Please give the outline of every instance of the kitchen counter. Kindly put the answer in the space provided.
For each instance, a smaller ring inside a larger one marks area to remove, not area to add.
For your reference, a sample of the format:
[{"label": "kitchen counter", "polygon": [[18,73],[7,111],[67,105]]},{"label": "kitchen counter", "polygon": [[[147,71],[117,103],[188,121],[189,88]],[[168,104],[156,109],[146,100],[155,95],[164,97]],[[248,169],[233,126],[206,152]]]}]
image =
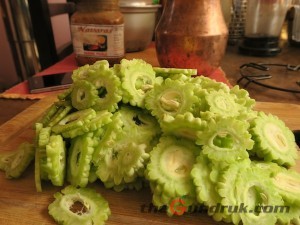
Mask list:
[{"label": "kitchen counter", "polygon": [[[293,48],[288,46],[288,44],[284,43],[280,54],[274,57],[254,57],[239,55],[237,46],[228,46],[226,53],[222,61],[221,66],[222,70],[224,71],[229,82],[233,85],[235,85],[240,77],[239,67],[243,64],[253,62],[276,63],[296,65],[300,64],[300,48]],[[300,94],[289,93],[265,88],[255,84],[251,84],[246,88],[249,92],[251,97],[258,101],[289,103],[300,104]],[[37,101],[38,100],[28,100],[0,98],[0,125],[16,115],[23,110]],[[158,66],[155,49],[153,43],[145,50],[140,52],[130,53],[126,53],[126,58],[130,59],[135,58],[141,58],[148,62],[154,66]],[[286,78],[284,74],[277,76],[277,78],[270,81],[277,85],[279,83],[286,83]],[[300,71],[296,71],[295,74],[300,81]],[[241,87],[244,87],[241,82]]]}]

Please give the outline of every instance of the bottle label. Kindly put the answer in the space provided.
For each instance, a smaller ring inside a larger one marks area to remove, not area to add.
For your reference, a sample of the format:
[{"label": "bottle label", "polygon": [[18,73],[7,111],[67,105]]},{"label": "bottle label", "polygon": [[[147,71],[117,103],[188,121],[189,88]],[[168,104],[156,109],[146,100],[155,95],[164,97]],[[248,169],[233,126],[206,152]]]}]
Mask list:
[{"label": "bottle label", "polygon": [[124,56],[124,24],[118,25],[105,25],[83,24],[71,24],[71,31],[74,51],[76,55],[87,57],[102,58],[109,58],[120,57]]}]

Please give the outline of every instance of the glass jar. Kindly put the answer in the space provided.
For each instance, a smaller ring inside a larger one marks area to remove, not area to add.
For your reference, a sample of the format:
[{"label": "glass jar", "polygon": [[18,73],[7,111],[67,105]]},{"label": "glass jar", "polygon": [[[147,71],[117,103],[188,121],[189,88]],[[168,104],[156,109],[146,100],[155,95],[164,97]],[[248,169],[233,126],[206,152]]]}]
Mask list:
[{"label": "glass jar", "polygon": [[119,63],[122,58],[124,58],[125,53],[124,42],[124,21],[123,14],[120,12],[118,0],[81,0],[77,5],[77,9],[71,18],[71,30],[73,46],[76,56],[77,64],[80,66],[87,64],[93,64],[95,61],[104,59],[109,61],[110,65]]}]

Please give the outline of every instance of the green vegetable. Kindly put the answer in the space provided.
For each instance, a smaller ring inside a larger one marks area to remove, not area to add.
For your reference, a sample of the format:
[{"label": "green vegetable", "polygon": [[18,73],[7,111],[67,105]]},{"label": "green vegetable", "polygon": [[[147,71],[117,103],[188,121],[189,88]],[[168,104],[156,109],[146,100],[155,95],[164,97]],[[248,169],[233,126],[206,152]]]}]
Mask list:
[{"label": "green vegetable", "polygon": [[4,153],[0,154],[0,164],[1,170],[5,170],[6,178],[16,178],[20,177],[27,168],[31,162],[34,158],[34,145],[28,142],[24,142],[19,145],[15,151],[8,153]]},{"label": "green vegetable", "polygon": [[49,143],[45,146],[46,150],[47,160],[47,170],[48,176],[54,186],[63,186],[65,180],[66,166],[66,150],[65,143],[61,135],[51,135],[49,139]]},{"label": "green vegetable", "polygon": [[146,178],[149,180],[153,194],[153,203],[158,207],[162,207],[163,205],[167,205],[168,214],[172,215],[174,213],[171,206],[174,199],[185,196],[185,206],[194,205],[196,202],[195,190],[190,173],[195,162],[195,157],[199,154],[200,150],[194,143],[184,139],[177,139],[171,136],[167,136],[161,138],[158,144],[150,153],[150,161],[145,172]]},{"label": "green vegetable", "polygon": [[249,157],[247,150],[251,150],[254,144],[248,131],[249,125],[246,121],[240,121],[233,118],[225,118],[227,119],[212,120],[208,122],[207,126],[207,130],[198,133],[198,136],[196,142],[197,144],[202,145],[203,153],[208,156],[209,159],[214,161],[224,161],[232,164],[235,160],[245,159]]},{"label": "green vegetable", "polygon": [[125,103],[129,103],[133,106],[144,107],[144,99],[147,92],[152,89],[156,81],[155,73],[151,65],[142,60],[138,59],[129,60],[125,59],[122,59],[120,65],[120,73],[122,84],[123,93],[123,97],[122,101]]},{"label": "green vegetable", "polygon": [[194,96],[193,89],[193,85],[189,83],[183,83],[179,81],[168,78],[160,85],[155,85],[153,89],[147,93],[146,102],[145,104],[147,109],[150,110],[152,115],[156,117],[159,121],[169,117],[174,117],[179,114],[182,114],[186,112],[192,112],[194,105],[197,101],[198,97]]},{"label": "green vegetable", "polygon": [[68,186],[62,190],[61,193],[59,192],[54,195],[55,199],[48,207],[49,213],[53,218],[56,221],[60,224],[67,225],[104,225],[106,221],[111,214],[110,207],[109,209],[108,203],[103,197],[92,189],[86,188],[76,188],[72,186]]},{"label": "green vegetable", "polygon": [[285,126],[284,122],[277,117],[270,114],[268,115],[262,112],[260,112],[257,117],[251,123],[251,127],[250,131],[253,139],[255,143],[253,150],[258,157],[262,158],[266,161],[272,161],[277,163],[281,165],[289,167],[295,165],[295,162],[298,156],[297,151],[297,147],[294,136],[292,132],[289,128]]},{"label": "green vegetable", "polygon": [[94,142],[90,134],[88,133],[89,134],[82,135],[75,138],[71,140],[71,145],[69,149],[69,156],[67,162],[67,179],[73,186],[84,187],[88,184],[89,179],[89,175],[91,166],[91,162],[94,149]]},{"label": "green vegetable", "polygon": [[173,68],[165,68],[157,67],[153,67],[153,69],[158,76],[161,76],[166,78],[170,75],[175,74],[183,74],[187,76],[190,76],[197,75],[197,69],[189,69]]},{"label": "green vegetable", "polygon": [[71,93],[72,106],[78,110],[86,109],[91,107],[95,104],[98,97],[98,92],[95,86],[91,83],[85,80],[79,80],[73,83],[73,89]]}]

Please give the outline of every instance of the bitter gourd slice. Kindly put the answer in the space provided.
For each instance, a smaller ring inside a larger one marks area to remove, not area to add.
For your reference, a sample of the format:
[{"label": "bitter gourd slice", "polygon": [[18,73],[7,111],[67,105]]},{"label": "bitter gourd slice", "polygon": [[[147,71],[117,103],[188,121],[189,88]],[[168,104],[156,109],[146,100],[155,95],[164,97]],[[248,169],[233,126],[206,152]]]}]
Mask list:
[{"label": "bitter gourd slice", "polygon": [[51,135],[49,139],[49,143],[45,146],[46,150],[47,160],[47,170],[48,176],[54,186],[61,186],[63,185],[65,180],[66,166],[66,149],[65,142],[62,137],[61,135]]},{"label": "bitter gourd slice", "polygon": [[221,118],[217,120],[210,120],[207,125],[207,130],[202,132],[198,133],[198,137],[196,141],[197,144],[202,145],[203,153],[207,155],[209,159],[217,161],[225,161],[229,163],[237,160],[244,159],[249,157],[247,150],[251,150],[254,143],[248,130],[249,126],[248,122],[244,121],[240,121],[233,118]]},{"label": "bitter gourd slice", "polygon": [[89,108],[93,106],[98,98],[98,92],[96,88],[93,84],[86,80],[80,80],[73,83],[73,88],[71,94],[71,96],[72,106],[78,110],[81,110]]},{"label": "bitter gourd slice", "polygon": [[292,205],[296,205],[300,210],[300,197],[299,199],[300,193],[300,175],[299,173],[295,171],[290,169],[291,170],[283,170],[279,172],[274,176],[273,176],[272,180],[279,193],[287,204]]},{"label": "bitter gourd slice", "polygon": [[145,173],[146,178],[151,182],[156,182],[157,184],[162,186],[164,193],[170,196],[178,197],[182,196],[189,195],[194,192],[194,187],[192,179],[190,173],[195,162],[195,160],[201,149],[193,143],[188,140],[184,139],[177,139],[171,136],[166,136],[161,138],[158,144],[150,153],[150,160],[148,164]]},{"label": "bitter gourd slice", "polygon": [[122,101],[125,103],[129,103],[133,106],[144,107],[144,99],[147,92],[152,89],[156,82],[156,78],[155,73],[151,65],[140,59],[126,60],[128,59],[122,59],[120,65],[120,74],[122,83],[123,95]]},{"label": "bitter gourd slice", "polygon": [[32,161],[34,159],[34,155],[35,149],[33,144],[28,142],[22,142],[18,147],[9,164],[7,165],[5,169],[6,177],[9,178],[16,178],[20,177]]},{"label": "bitter gourd slice", "polygon": [[295,165],[295,161],[298,157],[297,152],[297,147],[294,135],[290,129],[285,125],[285,123],[276,116],[271,114],[267,114],[263,112],[259,112],[258,116],[251,123],[251,127],[250,132],[255,143],[253,150],[258,157],[262,158],[266,161],[272,161],[277,163],[281,165],[289,167]]},{"label": "bitter gourd slice", "polygon": [[150,110],[151,114],[157,118],[158,120],[162,120],[166,117],[174,117],[178,114],[182,114],[186,112],[193,112],[194,108],[194,104],[199,100],[194,94],[193,89],[193,85],[189,83],[184,83],[177,80],[173,80],[168,78],[160,85],[155,85],[153,89],[148,92],[145,99],[145,105],[148,110]]},{"label": "bitter gourd slice", "polygon": [[157,67],[153,67],[154,72],[155,70],[156,76],[161,76],[165,78],[166,78],[173,74],[184,74],[186,76],[190,76],[197,75],[197,69],[189,68],[169,68]]},{"label": "bitter gourd slice", "polygon": [[89,188],[77,188],[73,186],[67,186],[60,192],[55,193],[54,196],[55,200],[48,206],[48,211],[55,221],[56,221],[60,224],[67,225],[104,225],[108,219],[111,213],[108,203],[101,195],[94,190]]},{"label": "bitter gourd slice", "polygon": [[71,146],[70,146],[68,154],[69,154],[67,161],[67,179],[73,186],[84,187],[88,184],[89,178],[89,174],[91,166],[92,155],[94,150],[94,142],[92,138],[90,133],[89,133],[82,135],[75,138],[71,140]]}]

